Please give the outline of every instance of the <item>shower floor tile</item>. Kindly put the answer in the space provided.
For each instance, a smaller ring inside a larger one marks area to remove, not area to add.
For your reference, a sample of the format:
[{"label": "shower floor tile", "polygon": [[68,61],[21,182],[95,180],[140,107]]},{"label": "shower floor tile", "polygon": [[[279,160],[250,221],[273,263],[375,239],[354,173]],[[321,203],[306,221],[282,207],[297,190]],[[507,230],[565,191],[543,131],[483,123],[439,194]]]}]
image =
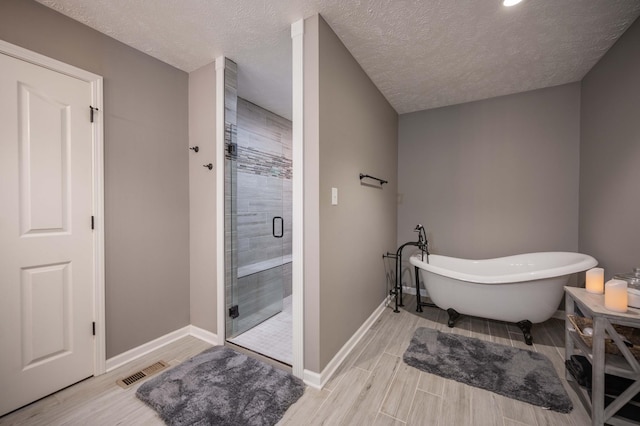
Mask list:
[{"label": "shower floor tile", "polygon": [[228,340],[235,344],[290,365],[292,364],[292,321],[291,296],[287,296],[283,301],[283,311],[277,314],[238,336]]}]

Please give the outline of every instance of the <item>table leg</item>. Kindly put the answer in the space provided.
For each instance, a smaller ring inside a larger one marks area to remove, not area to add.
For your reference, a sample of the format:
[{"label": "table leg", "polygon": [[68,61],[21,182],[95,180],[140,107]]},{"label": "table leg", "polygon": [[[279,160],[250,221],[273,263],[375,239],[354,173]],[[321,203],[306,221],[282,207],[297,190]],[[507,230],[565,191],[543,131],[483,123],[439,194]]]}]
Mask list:
[{"label": "table leg", "polygon": [[606,319],[597,315],[593,320],[594,324],[592,355],[592,411],[592,426],[602,426],[604,423],[604,403],[605,373],[604,369],[605,345],[605,323]]}]

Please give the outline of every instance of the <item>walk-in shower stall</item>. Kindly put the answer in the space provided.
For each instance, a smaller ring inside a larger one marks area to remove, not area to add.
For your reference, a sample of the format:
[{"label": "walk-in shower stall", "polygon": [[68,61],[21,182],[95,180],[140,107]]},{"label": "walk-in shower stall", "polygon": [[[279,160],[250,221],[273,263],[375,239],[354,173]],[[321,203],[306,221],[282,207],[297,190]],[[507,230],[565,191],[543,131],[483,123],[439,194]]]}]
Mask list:
[{"label": "walk-in shower stall", "polygon": [[283,362],[291,364],[291,301],[292,205],[292,126],[290,121],[237,96],[237,65],[227,59],[225,71],[225,295],[227,312],[226,329],[227,340]]}]

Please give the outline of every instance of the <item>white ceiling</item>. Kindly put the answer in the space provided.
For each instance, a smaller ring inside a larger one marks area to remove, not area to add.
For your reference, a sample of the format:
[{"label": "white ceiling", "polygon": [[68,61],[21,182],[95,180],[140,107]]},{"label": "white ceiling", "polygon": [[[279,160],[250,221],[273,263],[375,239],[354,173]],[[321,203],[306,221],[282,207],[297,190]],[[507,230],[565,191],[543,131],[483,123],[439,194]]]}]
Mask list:
[{"label": "white ceiling", "polygon": [[579,81],[640,14],[640,0],[527,0],[511,9],[503,7],[500,0],[168,0],[36,0],[41,3],[152,56],[187,72],[191,72],[223,55],[235,61],[239,69],[239,95],[285,117],[291,117],[291,52],[290,23],[320,13],[399,114]]}]

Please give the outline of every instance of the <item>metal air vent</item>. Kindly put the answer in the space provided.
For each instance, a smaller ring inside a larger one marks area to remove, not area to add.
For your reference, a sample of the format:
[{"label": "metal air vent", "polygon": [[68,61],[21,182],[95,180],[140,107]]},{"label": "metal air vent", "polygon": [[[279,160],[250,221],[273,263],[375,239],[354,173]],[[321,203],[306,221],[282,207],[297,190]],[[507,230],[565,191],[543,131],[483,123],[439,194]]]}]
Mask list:
[{"label": "metal air vent", "polygon": [[169,364],[163,361],[159,361],[151,365],[124,378],[117,380],[116,383],[121,387],[126,389],[141,380],[167,368]]}]

